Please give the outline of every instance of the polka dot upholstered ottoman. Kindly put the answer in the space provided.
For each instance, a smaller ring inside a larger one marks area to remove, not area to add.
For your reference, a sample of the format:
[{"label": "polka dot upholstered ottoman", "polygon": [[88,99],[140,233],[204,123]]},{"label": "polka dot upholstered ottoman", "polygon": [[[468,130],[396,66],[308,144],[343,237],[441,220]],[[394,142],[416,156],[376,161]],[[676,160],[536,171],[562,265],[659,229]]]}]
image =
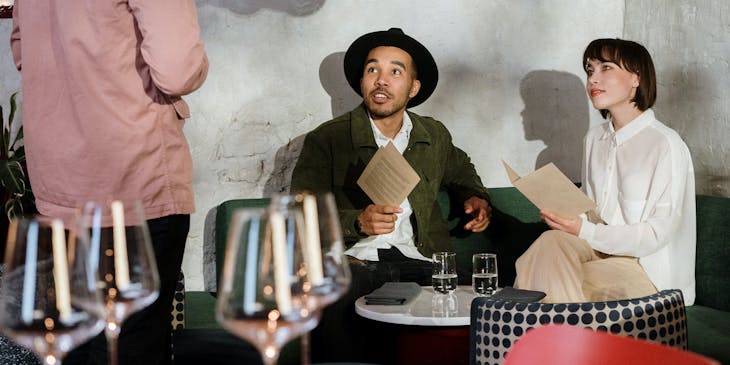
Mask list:
[{"label": "polka dot upholstered ottoman", "polygon": [[176,284],[176,289],[173,298],[172,306],[171,311],[171,324],[173,330],[179,330],[184,329],[185,325],[184,311],[185,299],[185,289],[184,280],[185,280],[183,272],[181,271],[178,276],[178,280]]},{"label": "polka dot upholstered ottoman", "polygon": [[685,307],[681,290],[666,290],[641,298],[613,301],[577,303],[529,303],[508,301],[479,296],[473,300],[471,310],[470,351],[471,365],[501,364],[512,345],[527,331],[548,323],[564,323],[651,341],[683,349],[687,349],[687,331]]}]

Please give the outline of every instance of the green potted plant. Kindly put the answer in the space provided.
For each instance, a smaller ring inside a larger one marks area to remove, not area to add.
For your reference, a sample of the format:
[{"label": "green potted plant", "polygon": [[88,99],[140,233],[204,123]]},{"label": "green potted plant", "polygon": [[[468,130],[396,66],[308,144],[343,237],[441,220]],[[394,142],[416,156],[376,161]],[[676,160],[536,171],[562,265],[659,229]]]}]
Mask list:
[{"label": "green potted plant", "polygon": [[10,96],[10,110],[6,121],[3,109],[0,105],[0,119],[2,123],[2,139],[0,149],[0,197],[4,213],[0,215],[0,241],[2,245],[0,249],[0,257],[4,255],[4,250],[7,233],[8,221],[14,217],[36,212],[35,201],[30,186],[26,166],[25,152],[23,142],[23,125],[17,125],[17,130],[13,130],[13,123],[17,107],[16,100],[17,92]]}]

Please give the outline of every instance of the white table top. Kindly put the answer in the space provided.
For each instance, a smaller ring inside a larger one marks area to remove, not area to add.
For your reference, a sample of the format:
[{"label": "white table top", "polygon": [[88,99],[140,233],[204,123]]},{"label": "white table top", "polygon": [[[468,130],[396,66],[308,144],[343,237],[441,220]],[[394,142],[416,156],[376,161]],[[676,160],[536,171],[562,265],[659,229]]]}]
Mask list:
[{"label": "white table top", "polygon": [[[396,324],[427,326],[466,326],[470,324],[470,309],[472,300],[476,297],[471,286],[460,286],[449,296],[442,294],[434,294],[433,287],[422,287],[421,293],[414,299],[402,305],[366,305],[364,296],[357,299],[355,303],[356,313],[363,317],[378,321]],[[441,304],[450,305],[452,310],[445,310]]]}]

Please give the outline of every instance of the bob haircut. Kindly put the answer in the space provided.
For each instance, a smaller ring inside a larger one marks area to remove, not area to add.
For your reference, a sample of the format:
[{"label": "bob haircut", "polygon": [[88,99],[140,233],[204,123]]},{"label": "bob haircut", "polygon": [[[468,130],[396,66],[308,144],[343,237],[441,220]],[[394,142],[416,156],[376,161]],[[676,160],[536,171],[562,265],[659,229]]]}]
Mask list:
[{"label": "bob haircut", "polygon": [[[649,53],[644,46],[636,42],[615,38],[617,39],[598,39],[594,40],[587,46],[582,59],[585,72],[589,59],[615,63],[623,69],[635,74],[639,75],[639,85],[632,101],[641,112],[645,111],[654,105],[656,98],[656,80],[655,71],[652,59]],[[602,109],[600,112],[604,119],[610,114],[608,110]]]}]

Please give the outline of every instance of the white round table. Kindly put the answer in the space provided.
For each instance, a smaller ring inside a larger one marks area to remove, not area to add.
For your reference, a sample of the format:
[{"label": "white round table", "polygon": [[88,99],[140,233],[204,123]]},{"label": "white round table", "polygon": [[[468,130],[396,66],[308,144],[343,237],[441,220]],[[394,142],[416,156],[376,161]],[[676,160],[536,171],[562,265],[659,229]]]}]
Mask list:
[{"label": "white round table", "polygon": [[476,296],[473,292],[471,286],[458,286],[453,295],[456,301],[456,312],[438,313],[433,306],[434,295],[446,296],[442,294],[434,294],[433,287],[422,287],[421,293],[414,299],[401,305],[367,305],[364,296],[357,299],[355,303],[356,313],[361,316],[373,320],[395,324],[425,326],[468,326],[470,322],[470,314],[471,302]]},{"label": "white round table", "polygon": [[402,365],[421,365],[427,363],[436,364],[469,365],[469,331],[471,302],[476,296],[473,292],[471,286],[458,286],[451,296],[452,300],[456,300],[453,310],[445,313],[433,307],[435,296],[447,297],[443,294],[434,294],[433,287],[421,287],[421,293],[415,298],[401,305],[366,305],[364,296],[357,299],[355,303],[356,313],[362,317],[377,321],[400,325],[395,328],[398,333],[398,345],[397,364]]}]

